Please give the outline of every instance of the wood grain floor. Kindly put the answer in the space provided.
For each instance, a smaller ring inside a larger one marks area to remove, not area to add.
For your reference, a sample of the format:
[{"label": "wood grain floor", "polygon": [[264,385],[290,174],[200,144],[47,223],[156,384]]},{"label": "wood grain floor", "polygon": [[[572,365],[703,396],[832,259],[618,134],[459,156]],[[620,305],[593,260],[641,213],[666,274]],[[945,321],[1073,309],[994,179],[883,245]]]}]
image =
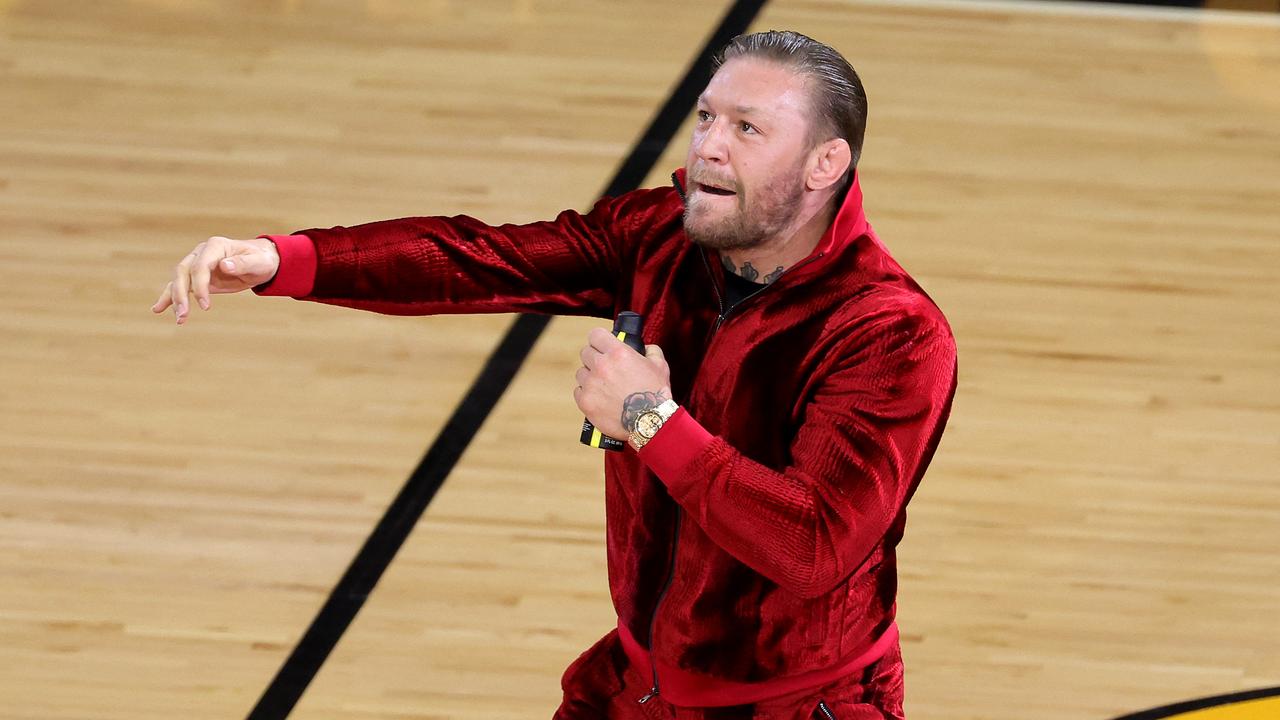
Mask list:
[{"label": "wood grain floor", "polygon": [[[410,215],[468,213],[493,221],[529,221],[590,204],[727,4],[485,1],[58,2],[0,1],[0,415],[0,719],[228,718],[248,712],[509,323],[509,317],[394,318],[279,299],[219,296],[183,328],[148,312],[173,263],[207,235],[244,236]],[[960,344],[960,385],[949,429],[916,500],[902,551],[901,613],[911,718],[1006,720],[1099,718],[1191,697],[1280,684],[1280,289],[1280,24],[1263,15],[1082,12],[1070,5],[772,0],[755,25],[805,31],[844,50],[866,82],[872,110],[862,171],[869,218],[894,253],[948,314]],[[605,578],[599,455],[577,445],[570,379],[589,321],[557,319],[295,711],[294,718],[521,718],[550,716],[563,667],[614,623]],[[678,140],[649,180],[660,184],[685,153]]]}]

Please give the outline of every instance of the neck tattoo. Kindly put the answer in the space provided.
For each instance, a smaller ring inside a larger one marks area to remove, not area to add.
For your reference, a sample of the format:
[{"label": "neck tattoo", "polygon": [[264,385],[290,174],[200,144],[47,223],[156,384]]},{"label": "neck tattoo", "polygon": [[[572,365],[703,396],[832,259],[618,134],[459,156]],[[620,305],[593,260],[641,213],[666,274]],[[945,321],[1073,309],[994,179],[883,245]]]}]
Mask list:
[{"label": "neck tattoo", "polygon": [[739,276],[748,281],[753,282],[760,282],[764,284],[770,284],[783,274],[785,267],[780,265],[764,276],[762,280],[757,280],[761,277],[759,271],[749,262],[744,262],[741,268],[737,268],[732,260],[726,255],[721,255],[721,262],[726,271]]}]

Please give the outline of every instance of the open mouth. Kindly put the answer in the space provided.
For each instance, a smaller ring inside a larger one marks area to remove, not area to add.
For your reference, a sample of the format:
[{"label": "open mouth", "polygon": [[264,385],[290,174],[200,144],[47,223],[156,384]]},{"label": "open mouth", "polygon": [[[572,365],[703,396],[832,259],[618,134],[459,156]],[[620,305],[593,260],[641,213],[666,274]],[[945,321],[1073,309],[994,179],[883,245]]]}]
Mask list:
[{"label": "open mouth", "polygon": [[737,195],[734,191],[714,186],[701,183],[697,183],[697,187],[699,191],[712,195],[723,196],[728,196]]}]

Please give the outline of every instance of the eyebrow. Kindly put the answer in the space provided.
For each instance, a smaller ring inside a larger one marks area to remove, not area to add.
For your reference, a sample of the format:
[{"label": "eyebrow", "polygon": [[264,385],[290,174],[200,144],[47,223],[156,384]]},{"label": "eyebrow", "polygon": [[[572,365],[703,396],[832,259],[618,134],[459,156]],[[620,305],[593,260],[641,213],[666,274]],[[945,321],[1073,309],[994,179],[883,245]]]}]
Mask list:
[{"label": "eyebrow", "polygon": [[[741,115],[746,115],[760,113],[760,109],[753,106],[745,106],[739,105],[734,107],[735,112]],[[705,95],[699,95],[696,102],[701,105],[708,105],[710,104],[705,97]]]}]

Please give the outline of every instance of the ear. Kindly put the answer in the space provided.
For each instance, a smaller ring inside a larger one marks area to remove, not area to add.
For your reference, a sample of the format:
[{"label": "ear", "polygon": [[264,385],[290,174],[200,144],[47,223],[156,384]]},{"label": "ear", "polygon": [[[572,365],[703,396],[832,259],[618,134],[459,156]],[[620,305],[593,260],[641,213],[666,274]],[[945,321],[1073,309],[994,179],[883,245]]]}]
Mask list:
[{"label": "ear", "polygon": [[840,180],[844,176],[850,165],[852,158],[850,148],[846,140],[839,138],[835,138],[820,144],[813,149],[812,164],[806,180],[806,187],[811,190],[820,190],[828,188]]}]

